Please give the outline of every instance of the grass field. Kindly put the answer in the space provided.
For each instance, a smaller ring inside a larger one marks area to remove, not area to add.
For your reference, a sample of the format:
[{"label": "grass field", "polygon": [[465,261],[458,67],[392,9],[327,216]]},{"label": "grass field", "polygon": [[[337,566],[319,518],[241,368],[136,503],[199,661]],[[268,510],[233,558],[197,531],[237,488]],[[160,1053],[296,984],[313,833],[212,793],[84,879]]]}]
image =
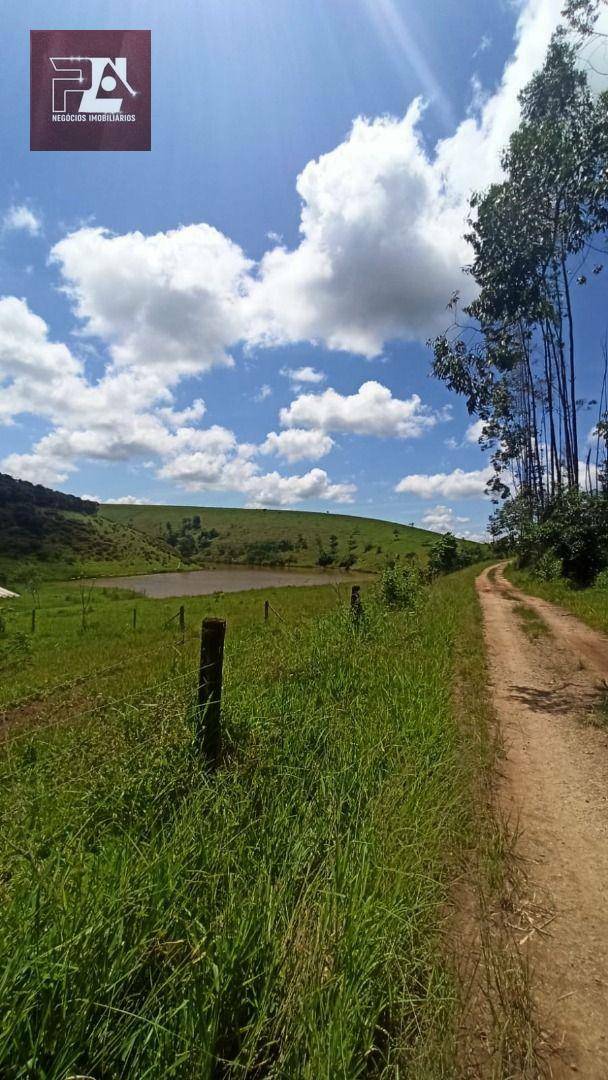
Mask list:
[{"label": "grass field", "polygon": [[[348,586],[299,587],[185,598],[153,599],[121,589],[91,589],[78,583],[42,583],[35,599],[27,589],[17,600],[1,601],[0,613],[7,627],[0,639],[0,675],[0,709],[29,697],[41,700],[40,711],[46,711],[45,698],[71,681],[86,678],[75,688],[69,687],[61,697],[65,707],[72,699],[87,705],[110,693],[121,696],[140,680],[170,672],[177,660],[193,664],[202,617],[220,615],[229,620],[231,631],[260,626],[264,618],[264,602],[267,598],[279,614],[272,616],[272,623],[280,624],[280,615],[289,623],[327,612],[348,599]],[[187,642],[183,649],[177,614],[183,603]],[[57,709],[57,696],[48,700],[48,710]],[[34,634],[31,628],[34,603],[36,607]],[[83,608],[86,628],[83,632]]]},{"label": "grass field", "polygon": [[[311,566],[316,564],[320,550],[330,553],[331,537],[335,537],[336,564],[352,551],[356,559],[356,566],[361,569],[378,570],[386,564],[387,559],[406,558],[409,554],[425,558],[426,549],[438,539],[437,534],[421,529],[379,520],[342,515],[296,511],[228,509],[224,508],[160,506],[104,506],[99,509],[101,514],[111,520],[128,525],[155,538],[166,536],[166,523],[170,522],[173,529],[180,527],[185,519],[199,514],[202,530],[214,530],[219,534],[196,557],[198,561],[225,562],[252,562],[266,553],[276,561],[287,560],[294,565]],[[283,551],[275,547],[285,541],[290,547]],[[479,551],[479,545],[463,542],[465,546]]]},{"label": "grass field", "polygon": [[569,611],[596,629],[608,632],[608,590],[595,587],[580,589],[573,588],[564,580],[541,582],[528,572],[516,569],[511,563],[506,569],[506,576],[523,591],[555,603]]},{"label": "grass field", "polygon": [[[138,629],[129,625],[133,599],[109,593],[95,600],[86,631],[79,628],[78,604],[64,586],[44,586],[35,636],[28,633],[26,607],[15,607],[5,638],[30,637],[29,652],[9,660],[16,697],[29,699],[5,730],[0,763],[0,931],[5,965],[0,981],[0,1074],[9,1078],[220,1077],[444,1077],[453,1075],[459,992],[444,941],[447,896],[479,831],[473,794],[486,745],[480,618],[471,569],[440,580],[425,592],[415,615],[385,610],[366,587],[363,628],[354,629],[345,595],[328,588],[283,590],[271,599],[284,618],[263,624],[260,593],[188,601],[185,646],[160,623],[177,605],[138,599]],[[223,762],[215,776],[206,773],[192,746],[197,622],[203,612],[227,615]],[[48,689],[66,677],[86,679],[68,692]],[[94,672],[113,663],[123,665],[114,682]]]}]

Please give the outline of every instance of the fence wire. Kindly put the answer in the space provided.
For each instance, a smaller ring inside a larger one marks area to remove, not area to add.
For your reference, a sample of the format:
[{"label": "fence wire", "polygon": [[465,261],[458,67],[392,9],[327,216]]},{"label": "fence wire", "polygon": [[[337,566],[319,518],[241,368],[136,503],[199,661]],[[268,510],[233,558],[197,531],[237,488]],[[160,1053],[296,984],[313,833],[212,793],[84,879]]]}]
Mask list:
[{"label": "fence wire", "polygon": [[[68,722],[61,717],[35,728],[28,727],[13,734],[7,732],[4,741],[0,745],[3,749],[27,738],[34,739],[39,735],[63,727],[67,730],[71,730],[83,720],[96,716],[105,711],[114,710],[136,703],[135,699],[149,693],[156,692],[160,693],[164,688],[174,683],[187,678],[192,679],[193,693],[198,687],[198,680],[201,672],[210,669],[215,665],[211,664],[201,666],[197,664],[195,668],[188,671],[148,685],[137,690],[122,698],[106,700],[81,712],[74,713]],[[157,700],[150,703],[151,706],[159,704]]]},{"label": "fence wire", "polygon": [[[7,702],[0,706],[0,721],[7,712],[19,709],[36,702],[44,703],[57,694],[63,691],[67,691],[87,684],[96,679],[103,678],[107,675],[114,674],[133,666],[134,661],[143,660],[149,661],[162,654],[166,654],[168,643],[164,642],[159,648],[151,652],[142,650],[133,652],[123,661],[114,663],[105,667],[94,669],[90,674],[76,676],[72,679],[32,693],[24,697]],[[169,643],[169,647],[174,649],[177,657],[180,651],[188,642],[200,640],[196,634],[187,634],[177,643]]]}]

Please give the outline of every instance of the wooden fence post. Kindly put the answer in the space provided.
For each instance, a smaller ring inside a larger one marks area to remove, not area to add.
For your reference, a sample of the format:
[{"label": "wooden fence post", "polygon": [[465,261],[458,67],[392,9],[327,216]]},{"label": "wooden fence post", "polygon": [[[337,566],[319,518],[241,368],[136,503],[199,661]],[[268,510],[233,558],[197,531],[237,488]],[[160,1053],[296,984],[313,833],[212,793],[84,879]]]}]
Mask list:
[{"label": "wooden fence post", "polygon": [[264,621],[267,622],[269,618],[269,601],[265,599],[264,604]]},{"label": "wooden fence post", "polygon": [[200,751],[214,768],[218,765],[221,749],[221,706],[223,659],[226,624],[225,620],[214,618],[207,618],[202,624],[198,693],[198,707],[196,741]]},{"label": "wooden fence post", "polygon": [[185,635],[185,609],[184,605],[181,605],[179,611],[179,627],[181,635],[181,644],[184,645]]},{"label": "wooden fence post", "polygon": [[134,631],[136,629],[137,619],[137,610],[134,606],[132,614],[132,625]]},{"label": "wooden fence post", "polygon": [[359,624],[363,611],[359,585],[353,585],[351,591],[351,614],[356,625]]},{"label": "wooden fence post", "polygon": [[32,609],[31,618],[31,633],[33,634],[35,633],[36,625],[36,608]]}]

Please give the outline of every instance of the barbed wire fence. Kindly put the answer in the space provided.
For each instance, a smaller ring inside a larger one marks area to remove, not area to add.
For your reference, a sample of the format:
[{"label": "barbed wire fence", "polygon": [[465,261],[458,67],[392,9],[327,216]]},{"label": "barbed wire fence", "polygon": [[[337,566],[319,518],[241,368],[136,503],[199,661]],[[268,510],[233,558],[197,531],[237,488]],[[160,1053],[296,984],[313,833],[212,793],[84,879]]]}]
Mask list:
[{"label": "barbed wire fence", "polygon": [[[196,701],[193,743],[201,757],[210,769],[215,769],[221,759],[222,745],[222,714],[223,670],[226,620],[217,618],[203,618],[200,634],[186,632],[185,605],[180,605],[179,610],[160,624],[163,631],[177,621],[180,635],[175,650],[184,659],[184,647],[187,642],[201,642],[198,664],[176,675],[174,656],[172,674],[134,690],[121,698],[108,697],[103,701],[84,709],[74,709],[68,726],[82,725],[106,712],[131,706],[141,708],[141,698],[153,694],[155,704],[165,688],[183,682]],[[37,724],[26,723],[24,727],[11,723],[11,715],[33,703],[44,706],[51,703],[56,711],[63,704],[70,706],[69,700],[57,703],[56,699],[59,694],[79,689],[108,676],[132,669],[134,659],[145,660],[147,667],[160,656],[167,657],[167,642],[152,652],[148,651],[78,676],[0,707],[0,747],[10,764],[11,750],[22,741],[67,725],[66,718],[62,713]],[[289,623],[273,604],[264,599],[264,623],[268,622],[270,612],[278,619],[280,625],[291,638],[298,628]],[[352,585],[350,600],[350,614],[355,626],[359,625],[363,612],[359,585]],[[33,719],[39,721],[45,717],[34,714]]]}]

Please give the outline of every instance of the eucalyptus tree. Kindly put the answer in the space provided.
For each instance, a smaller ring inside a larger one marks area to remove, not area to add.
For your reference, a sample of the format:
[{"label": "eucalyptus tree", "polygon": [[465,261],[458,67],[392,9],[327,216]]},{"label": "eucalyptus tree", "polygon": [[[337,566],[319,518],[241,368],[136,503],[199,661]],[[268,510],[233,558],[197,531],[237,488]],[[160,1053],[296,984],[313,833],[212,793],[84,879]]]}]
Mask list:
[{"label": "eucalyptus tree", "polygon": [[608,0],[566,0],[562,13],[569,27],[583,38],[608,36],[597,29],[597,21],[603,9],[608,8]]},{"label": "eucalyptus tree", "polygon": [[[482,442],[491,449],[495,475],[488,486],[497,498],[518,497],[516,521],[524,511],[530,521],[538,520],[553,500],[566,490],[575,492],[579,484],[579,457],[576,306],[572,291],[588,279],[581,271],[591,259],[590,273],[601,274],[604,265],[597,259],[608,225],[608,94],[593,98],[586,75],[577,63],[577,51],[562,32],[554,35],[543,67],[520,94],[521,120],[502,157],[504,179],[472,198],[468,237],[474,259],[467,269],[477,284],[476,299],[464,310],[469,322],[463,326],[458,316],[451,331],[430,342],[434,350],[433,373],[466,399],[468,410],[484,420]],[[457,311],[457,297],[450,304]]]}]

